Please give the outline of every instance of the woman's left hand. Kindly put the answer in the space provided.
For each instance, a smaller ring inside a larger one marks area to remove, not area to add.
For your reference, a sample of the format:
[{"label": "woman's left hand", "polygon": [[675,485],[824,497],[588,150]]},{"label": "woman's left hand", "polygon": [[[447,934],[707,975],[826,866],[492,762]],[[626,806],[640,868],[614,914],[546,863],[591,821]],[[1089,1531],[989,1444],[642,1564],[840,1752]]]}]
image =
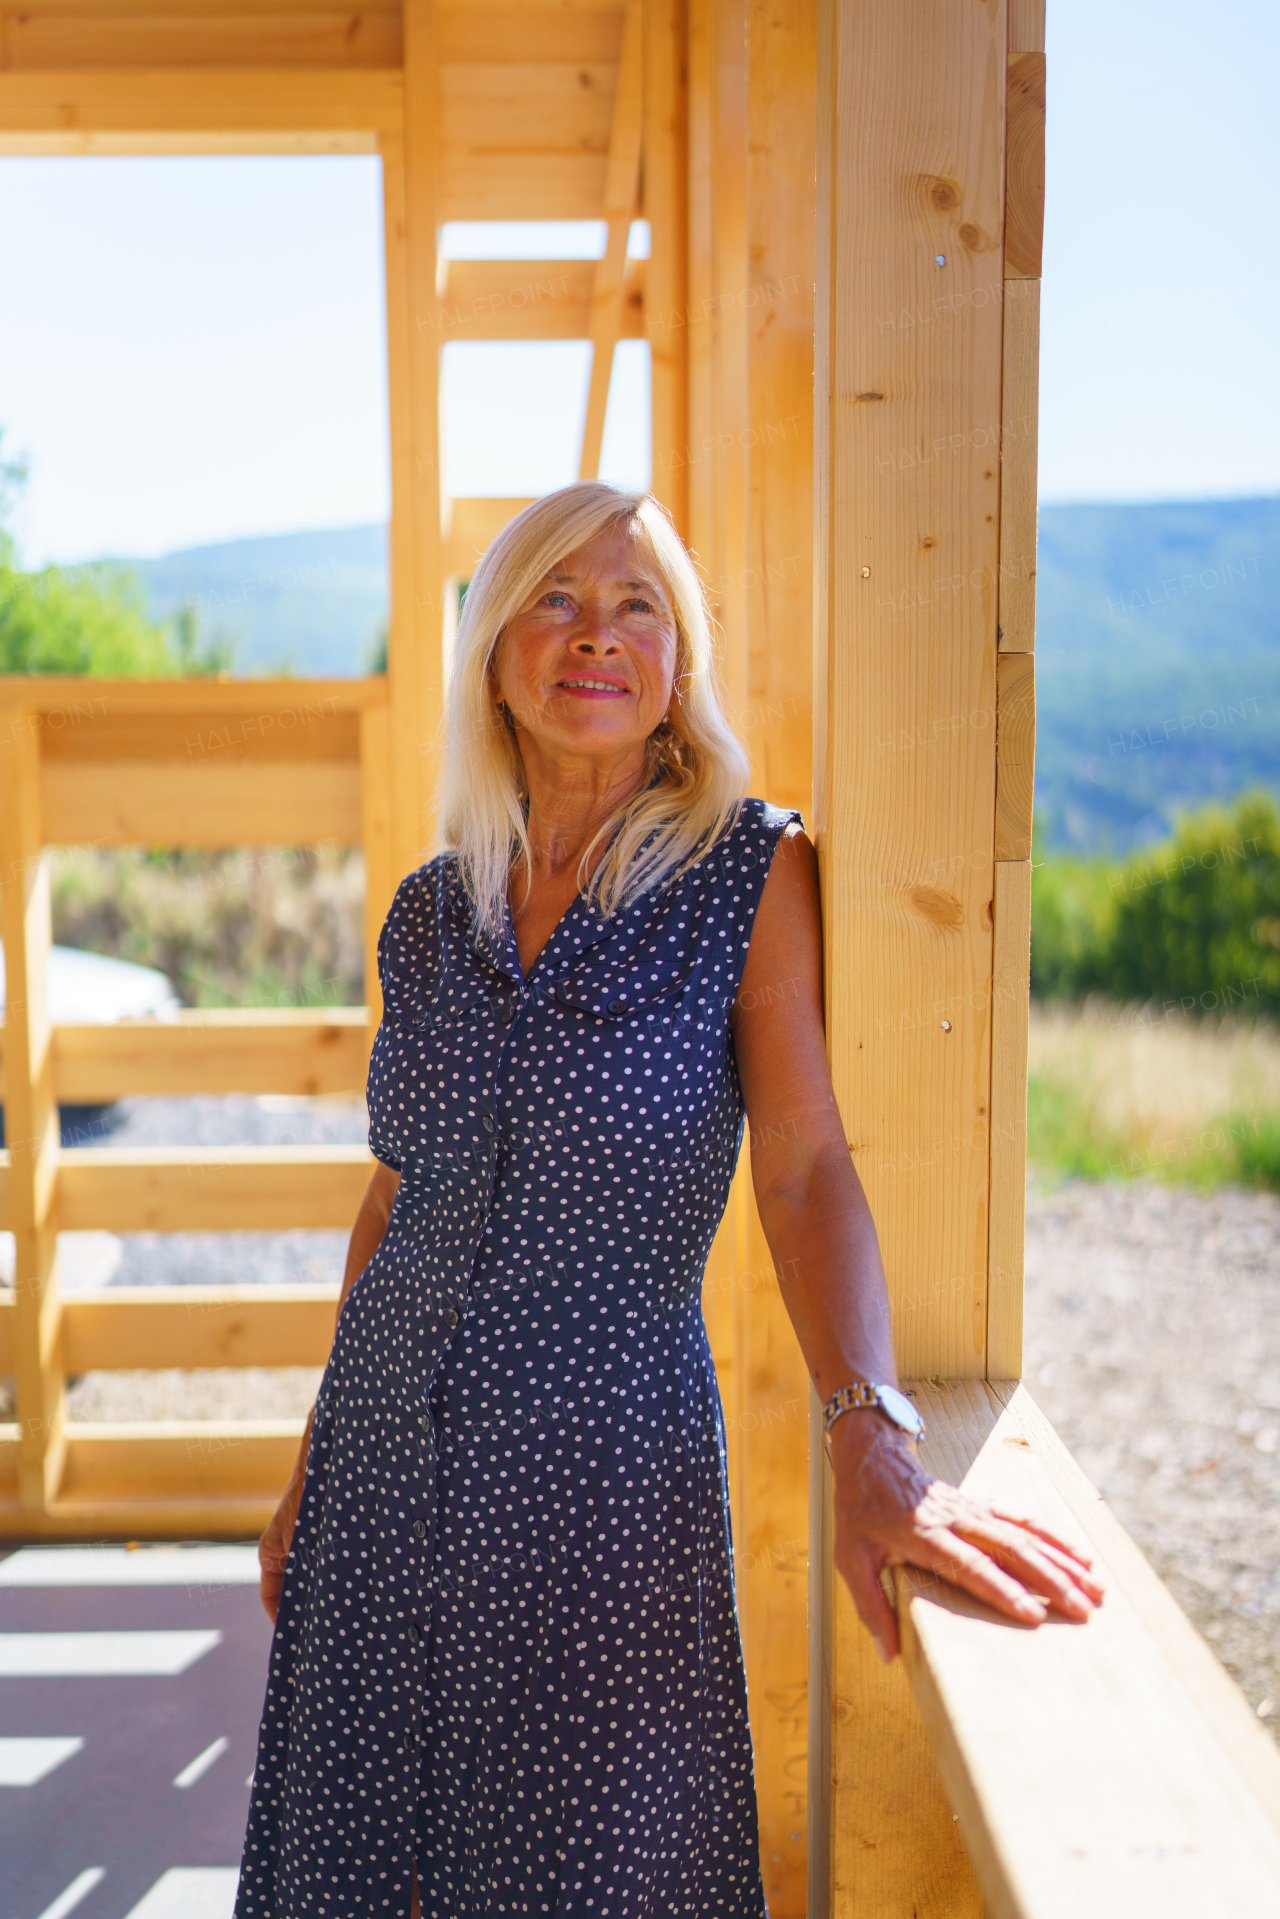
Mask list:
[{"label": "woman's left hand", "polygon": [[1103,1599],[1103,1590],[1086,1553],[1029,1520],[992,1508],[929,1474],[920,1464],[912,1441],[875,1411],[852,1412],[841,1417],[832,1428],[831,1443],[835,1482],[835,1564],[848,1585],[858,1611],[887,1663],[900,1652],[897,1619],[880,1583],[882,1569],[910,1564],[949,1580],[1021,1625],[1036,1626],[1051,1612],[1082,1622]]}]

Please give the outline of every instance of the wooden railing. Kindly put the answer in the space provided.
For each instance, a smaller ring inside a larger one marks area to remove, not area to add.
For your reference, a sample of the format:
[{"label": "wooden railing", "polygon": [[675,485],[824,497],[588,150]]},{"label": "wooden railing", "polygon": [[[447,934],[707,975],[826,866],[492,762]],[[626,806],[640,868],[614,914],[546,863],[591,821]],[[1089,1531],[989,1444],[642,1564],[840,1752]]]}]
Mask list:
[{"label": "wooden railing", "polygon": [[[15,1286],[0,1298],[0,1371],[16,1377],[18,1420],[0,1431],[0,1534],[245,1534],[265,1524],[297,1446],[299,1422],[102,1426],[67,1420],[65,1377],[93,1369],[324,1364],[337,1289],[325,1286],[117,1288],[96,1298],[60,1298],[56,1254],[59,1231],[162,1232],[349,1228],[372,1165],[365,1148],[60,1148],[57,1107],[145,1094],[360,1093],[377,1009],[375,947],[390,888],[386,681],[115,682],[10,678],[0,683],[0,896],[8,984],[2,1058],[7,1149],[0,1161],[0,1225],[15,1234]],[[50,938],[49,845],[195,847],[321,843],[362,844],[366,863],[365,951],[371,1006],[271,1012],[185,1012],[172,1019],[103,1025],[51,1025],[45,979]]]}]

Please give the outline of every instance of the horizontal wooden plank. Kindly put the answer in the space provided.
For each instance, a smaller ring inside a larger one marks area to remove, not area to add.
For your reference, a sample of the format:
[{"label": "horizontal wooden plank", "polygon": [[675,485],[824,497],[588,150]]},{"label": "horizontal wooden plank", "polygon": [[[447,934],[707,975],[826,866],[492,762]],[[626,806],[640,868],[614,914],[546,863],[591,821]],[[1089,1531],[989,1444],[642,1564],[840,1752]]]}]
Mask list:
[{"label": "horizontal wooden plank", "polygon": [[274,0],[259,13],[223,12],[210,0],[199,9],[160,7],[152,0],[148,8],[110,10],[80,6],[74,11],[6,10],[4,19],[6,64],[15,71],[51,68],[116,69],[232,67],[247,68],[375,67],[398,68],[401,62],[401,30],[397,11],[354,4],[343,9],[279,9]]},{"label": "horizontal wooden plank", "polygon": [[[367,1074],[368,1010],[362,1006],[316,1010],[184,1011],[170,1018],[54,1027],[52,1043],[55,1094],[65,1104],[102,1104],[130,1095],[268,1093],[308,1096],[362,1092]],[[3,1031],[0,1027],[0,1089],[3,1084]]]},{"label": "horizontal wooden plank", "polygon": [[1087,1625],[1050,1624],[1034,1631],[1012,1627],[954,1589],[915,1573],[897,1574],[899,1613],[910,1677],[993,1919],[1203,1919],[1205,1913],[1265,1909],[1280,1881],[1280,1831],[1269,1808],[1280,1776],[1280,1756],[1259,1727],[1246,1755],[1236,1744],[1235,1716],[1187,1685],[1182,1660],[1164,1629],[1153,1631],[1142,1595],[1113,1565],[1114,1521],[1094,1522],[1106,1509],[1019,1388],[955,1381],[915,1385],[929,1434],[921,1450],[929,1466],[981,1496],[1091,1544],[1110,1590]]},{"label": "horizontal wooden plank", "polygon": [[54,845],[135,845],[213,849],[252,845],[357,844],[361,838],[361,787],[358,765],[317,760],[245,762],[209,755],[202,763],[48,760],[41,767],[42,824],[46,843]]},{"label": "horizontal wooden plank", "polygon": [[290,1476],[303,1430],[303,1421],[263,1421],[224,1424],[209,1422],[143,1422],[115,1425],[68,1425],[65,1462],[56,1502],[64,1506],[129,1498],[155,1500],[174,1498],[279,1496]]},{"label": "horizontal wooden plank", "polygon": [[99,135],[221,134],[226,136],[355,133],[370,141],[382,130],[395,131],[401,123],[403,90],[399,74],[379,70],[314,68],[267,71],[211,69],[186,73],[172,70],[0,72],[0,151],[14,152],[13,137],[45,135],[72,141]]},{"label": "horizontal wooden plank", "polygon": [[162,762],[183,766],[232,764],[246,761],[358,761],[360,714],[297,701],[284,707],[261,702],[258,711],[233,715],[104,713],[70,727],[47,723],[40,730],[41,755],[46,761],[99,763],[115,761]]},{"label": "horizontal wooden plank", "polygon": [[68,1297],[61,1307],[62,1358],[69,1374],[99,1370],[325,1366],[332,1343],[338,1286],[269,1285],[112,1288],[90,1297]]},{"label": "horizontal wooden plank", "polygon": [[85,676],[3,674],[0,678],[0,745],[15,721],[6,717],[6,708],[36,715],[35,723],[46,736],[105,718],[119,719],[127,715],[168,715],[193,730],[221,725],[231,718],[294,711],[303,725],[313,718],[387,705],[387,680],[383,675],[335,679],[266,678],[256,679],[123,679]]},{"label": "horizontal wooden plank", "polygon": [[445,577],[470,578],[478,561],[488,546],[516,514],[533,502],[529,500],[493,497],[445,499],[443,503],[443,571]]},{"label": "horizontal wooden plank", "polygon": [[[588,339],[590,307],[596,264],[591,261],[449,261],[446,287],[436,308],[419,322],[436,332],[442,340],[505,340]],[[646,337],[644,314],[644,260],[629,260],[624,281],[620,338]]]},{"label": "horizontal wooden plank", "polygon": [[57,1178],[57,1217],[60,1230],[103,1229],[121,1233],[138,1232],[322,1229],[350,1229],[375,1163],[362,1147],[329,1146],[304,1148],[132,1149],[68,1148],[61,1153]]},{"label": "horizontal wooden plank", "polygon": [[442,219],[595,219],[601,214],[616,72],[612,64],[566,65],[454,65],[441,68],[441,157],[440,214]]},{"label": "horizontal wooden plank", "polygon": [[1032,653],[1000,653],[997,660],[997,742],[995,860],[999,862],[1029,861],[1031,853],[1034,783],[1035,727],[1034,657]]},{"label": "horizontal wooden plank", "polygon": [[622,6],[612,3],[587,7],[548,6],[545,0],[535,5],[487,5],[477,0],[477,4],[437,10],[437,56],[442,65],[457,64],[616,63],[621,40]]}]

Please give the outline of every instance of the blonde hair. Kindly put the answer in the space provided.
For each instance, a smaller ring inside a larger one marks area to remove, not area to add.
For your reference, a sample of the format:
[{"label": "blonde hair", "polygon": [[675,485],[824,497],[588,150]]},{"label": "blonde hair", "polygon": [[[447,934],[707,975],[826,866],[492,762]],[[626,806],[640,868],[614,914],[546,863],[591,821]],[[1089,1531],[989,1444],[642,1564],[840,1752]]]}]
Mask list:
[{"label": "blonde hair", "polygon": [[[609,527],[623,524],[651,558],[671,601],[677,636],[674,698],[670,710],[648,741],[651,778],[601,827],[583,853],[578,885],[605,916],[622,909],[701,859],[733,825],[749,778],[749,763],[721,705],[709,617],[699,576],[669,517],[654,498],[596,481],[581,481],[540,498],[513,519],[485,551],[465,597],[446,702],[442,821],[446,844],[456,853],[466,889],[481,925],[496,933],[504,927],[510,869],[519,860],[532,870],[525,807],[527,791],[516,734],[496,708],[489,676],[504,630],[554,564]],[[608,849],[588,881],[591,854],[607,838]]]}]

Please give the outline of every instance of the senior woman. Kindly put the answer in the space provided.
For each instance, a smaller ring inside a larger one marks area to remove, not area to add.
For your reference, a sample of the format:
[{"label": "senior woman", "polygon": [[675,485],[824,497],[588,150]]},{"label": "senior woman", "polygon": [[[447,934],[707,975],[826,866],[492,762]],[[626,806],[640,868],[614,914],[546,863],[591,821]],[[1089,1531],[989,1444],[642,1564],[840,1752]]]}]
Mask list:
[{"label": "senior woman", "polygon": [[703,1270],[749,1121],[754,1192],[795,1330],[827,1415],[836,1482],[837,1563],[884,1658],[899,1644],[879,1571],[904,1561],[941,1572],[1020,1622],[1085,1615],[1100,1595],[1087,1564],[1063,1542],[976,1505],[920,1468],[911,1403],[897,1393],[886,1294],[874,1228],[847,1147],[824,1056],[817,862],[797,816],[743,797],[748,767],[717,698],[707,611],[691,559],[654,500],[586,481],[540,500],[515,519],[484,555],[466,599],[449,693],[443,828],[449,848],[400,885],[378,951],[385,1010],[369,1075],[370,1144],[379,1163],[353,1231],[335,1342],[293,1481],[262,1544],[264,1601],[277,1623],[237,1908],[240,1919],[426,1914],[435,1919],[758,1919],[763,1911],[744,1673],[735,1611],[723,1420],[699,1302]]}]

